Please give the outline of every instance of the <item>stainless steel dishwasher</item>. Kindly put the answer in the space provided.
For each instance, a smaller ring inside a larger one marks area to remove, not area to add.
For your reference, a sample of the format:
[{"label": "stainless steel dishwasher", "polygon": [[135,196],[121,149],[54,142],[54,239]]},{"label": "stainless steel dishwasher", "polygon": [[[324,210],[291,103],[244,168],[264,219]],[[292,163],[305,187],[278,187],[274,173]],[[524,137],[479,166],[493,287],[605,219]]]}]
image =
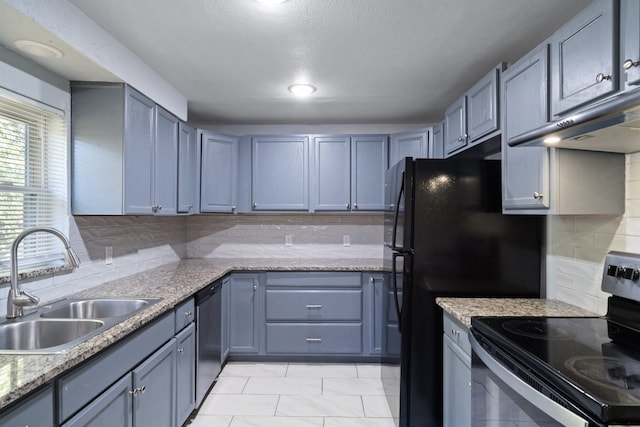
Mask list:
[{"label": "stainless steel dishwasher", "polygon": [[196,407],[199,408],[206,395],[220,373],[221,366],[221,294],[222,282],[216,282],[196,294],[197,357],[196,376]]}]

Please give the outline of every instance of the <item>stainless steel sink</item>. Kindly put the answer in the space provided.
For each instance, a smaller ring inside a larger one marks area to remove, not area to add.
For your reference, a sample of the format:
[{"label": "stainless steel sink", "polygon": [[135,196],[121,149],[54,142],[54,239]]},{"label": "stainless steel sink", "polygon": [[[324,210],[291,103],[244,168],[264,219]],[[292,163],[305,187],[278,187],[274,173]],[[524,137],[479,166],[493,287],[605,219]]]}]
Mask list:
[{"label": "stainless steel sink", "polygon": [[97,320],[44,319],[33,319],[0,325],[0,351],[7,350],[14,352],[57,352],[76,344],[105,325],[105,321]]},{"label": "stainless steel sink", "polygon": [[150,302],[150,300],[142,299],[91,299],[87,300],[69,301],[58,307],[46,312],[41,313],[41,317],[46,318],[85,319],[101,319],[128,316],[146,307]]},{"label": "stainless steel sink", "polygon": [[0,325],[0,354],[46,354],[63,352],[80,343],[94,336],[156,303],[161,299],[131,298],[93,298],[84,299],[63,300],[41,308],[36,312]]}]

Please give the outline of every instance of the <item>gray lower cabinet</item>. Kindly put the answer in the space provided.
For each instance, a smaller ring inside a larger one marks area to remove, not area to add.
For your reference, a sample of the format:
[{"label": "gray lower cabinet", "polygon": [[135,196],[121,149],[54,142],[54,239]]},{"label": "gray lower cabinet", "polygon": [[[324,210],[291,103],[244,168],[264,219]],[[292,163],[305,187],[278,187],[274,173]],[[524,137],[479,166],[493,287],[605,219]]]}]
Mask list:
[{"label": "gray lower cabinet", "polygon": [[583,106],[599,98],[615,93],[619,89],[618,81],[619,65],[616,60],[618,56],[618,2],[609,0],[596,0],[579,13],[551,36],[551,72],[552,113],[554,117],[565,114],[573,109]]},{"label": "gray lower cabinet", "polygon": [[366,317],[365,324],[369,326],[364,329],[367,331],[366,340],[367,346],[366,350],[369,355],[382,355],[385,320],[384,299],[383,297],[388,276],[383,273],[363,273],[362,278],[362,282],[365,299],[364,312]]},{"label": "gray lower cabinet", "polygon": [[443,340],[443,424],[446,427],[471,427],[471,350],[468,338],[468,329],[445,313],[443,320],[444,327]]},{"label": "gray lower cabinet", "polygon": [[262,288],[260,284],[260,274],[256,273],[233,273],[231,277],[229,288],[229,354],[257,354],[260,350],[261,302]]},{"label": "gray lower cabinet", "polygon": [[32,395],[26,398],[14,408],[10,409],[0,416],[0,426],[12,426],[49,427],[54,425],[54,415],[53,388],[51,385],[47,385]]},{"label": "gray lower cabinet", "polygon": [[134,389],[132,383],[131,375],[129,374],[119,380],[79,413],[64,424],[63,427],[72,427],[95,426],[105,427],[110,426],[121,426],[128,427],[133,426],[133,418],[132,393]]},{"label": "gray lower cabinet", "polygon": [[190,323],[188,326],[176,335],[176,398],[176,426],[182,426],[191,413],[195,408],[196,372],[196,346],[195,323]]}]

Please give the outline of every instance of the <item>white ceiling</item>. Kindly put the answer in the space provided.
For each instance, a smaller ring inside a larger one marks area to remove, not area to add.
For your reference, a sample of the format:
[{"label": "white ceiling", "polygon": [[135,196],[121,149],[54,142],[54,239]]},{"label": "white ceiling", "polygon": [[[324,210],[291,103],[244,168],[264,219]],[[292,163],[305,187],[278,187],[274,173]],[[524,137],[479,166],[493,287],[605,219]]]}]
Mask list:
[{"label": "white ceiling", "polygon": [[[441,121],[446,107],[501,60],[512,63],[548,36],[591,0],[290,0],[278,6],[267,6],[248,0],[69,0],[188,98],[189,122],[196,124],[216,124],[427,123]],[[68,79],[100,80],[108,78],[109,73],[87,64],[72,63],[67,55],[56,65],[44,64]],[[0,43],[14,50],[13,40],[26,37],[18,32],[34,31],[27,21],[0,29]],[[308,99],[297,99],[286,90],[289,85],[298,82],[312,83],[319,89]]]}]

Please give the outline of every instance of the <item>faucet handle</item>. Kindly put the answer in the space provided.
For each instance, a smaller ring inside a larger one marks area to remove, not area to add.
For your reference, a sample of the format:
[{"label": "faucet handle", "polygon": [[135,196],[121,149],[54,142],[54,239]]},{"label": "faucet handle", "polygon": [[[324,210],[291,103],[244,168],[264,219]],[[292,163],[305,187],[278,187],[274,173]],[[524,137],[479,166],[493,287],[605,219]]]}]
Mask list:
[{"label": "faucet handle", "polygon": [[20,290],[20,292],[13,300],[13,304],[20,307],[24,307],[36,305],[41,301],[38,297],[23,290]]}]

